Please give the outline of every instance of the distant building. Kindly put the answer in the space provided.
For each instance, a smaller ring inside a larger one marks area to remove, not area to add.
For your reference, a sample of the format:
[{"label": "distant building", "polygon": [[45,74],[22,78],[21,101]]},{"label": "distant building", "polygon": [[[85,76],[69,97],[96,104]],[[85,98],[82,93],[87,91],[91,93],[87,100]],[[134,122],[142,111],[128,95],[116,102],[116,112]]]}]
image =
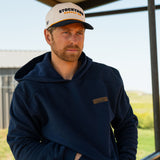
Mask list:
[{"label": "distant building", "polygon": [[46,52],[47,51],[41,51],[35,50],[37,51],[27,50],[0,50],[0,76],[3,75],[11,75],[15,74],[16,71],[22,66],[26,63],[33,58]]}]

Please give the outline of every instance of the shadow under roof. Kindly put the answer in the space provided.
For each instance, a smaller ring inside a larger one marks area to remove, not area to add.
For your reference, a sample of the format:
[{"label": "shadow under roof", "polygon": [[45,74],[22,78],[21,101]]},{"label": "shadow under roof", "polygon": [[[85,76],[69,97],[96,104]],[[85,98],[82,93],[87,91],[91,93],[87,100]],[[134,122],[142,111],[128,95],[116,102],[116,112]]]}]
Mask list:
[{"label": "shadow under roof", "polygon": [[[78,4],[80,6],[85,10],[100,6],[105,4],[117,1],[120,1],[118,0],[70,0],[69,2],[71,2]],[[67,2],[69,1],[67,0],[36,0],[39,1],[47,5],[52,7],[53,6],[59,3],[66,2]]]}]

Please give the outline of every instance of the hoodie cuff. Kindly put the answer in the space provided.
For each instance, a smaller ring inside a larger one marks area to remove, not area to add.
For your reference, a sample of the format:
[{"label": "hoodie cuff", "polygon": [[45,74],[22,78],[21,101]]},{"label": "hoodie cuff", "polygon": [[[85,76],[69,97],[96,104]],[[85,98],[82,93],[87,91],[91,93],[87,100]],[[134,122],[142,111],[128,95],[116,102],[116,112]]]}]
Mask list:
[{"label": "hoodie cuff", "polygon": [[74,151],[70,149],[66,149],[64,155],[64,159],[67,160],[74,160],[76,155],[76,151],[75,153]]}]

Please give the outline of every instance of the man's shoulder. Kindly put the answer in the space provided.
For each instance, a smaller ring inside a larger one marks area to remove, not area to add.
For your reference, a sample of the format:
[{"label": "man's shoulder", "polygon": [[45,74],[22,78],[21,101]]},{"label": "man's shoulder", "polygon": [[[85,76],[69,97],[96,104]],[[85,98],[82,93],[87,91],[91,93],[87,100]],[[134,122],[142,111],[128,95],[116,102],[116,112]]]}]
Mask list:
[{"label": "man's shoulder", "polygon": [[28,80],[24,79],[26,80],[19,81],[14,91],[16,93],[22,94],[23,95],[27,95],[28,99],[30,97],[37,92],[38,92],[38,91],[43,85],[41,83],[33,81]]},{"label": "man's shoulder", "polygon": [[92,69],[91,74],[94,75],[95,79],[103,79],[103,81],[105,81],[107,83],[111,83],[115,85],[122,85],[123,83],[121,76],[118,70],[115,68],[111,66],[109,66],[105,64],[97,62],[93,62],[92,65]]},{"label": "man's shoulder", "polygon": [[101,63],[97,62],[93,62],[93,67],[94,69],[104,73],[107,74],[117,74],[115,75],[120,76],[119,71],[115,68],[111,66]]}]

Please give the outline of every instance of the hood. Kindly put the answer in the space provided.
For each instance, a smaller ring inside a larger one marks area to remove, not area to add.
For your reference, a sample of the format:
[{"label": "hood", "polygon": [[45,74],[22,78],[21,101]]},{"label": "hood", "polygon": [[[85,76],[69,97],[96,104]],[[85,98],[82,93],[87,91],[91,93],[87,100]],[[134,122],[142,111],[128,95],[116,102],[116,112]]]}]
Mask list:
[{"label": "hood", "polygon": [[[33,59],[26,64],[21,68],[19,69],[15,75],[15,79],[19,82],[19,81],[28,80],[42,82],[56,82],[65,81],[53,67],[51,63],[51,52],[48,52],[44,54]],[[90,67],[92,63],[92,60],[83,53],[85,52],[82,52],[81,57],[80,55],[79,61],[81,61],[81,65],[73,77],[73,79],[78,79],[82,77],[88,70]]]}]

